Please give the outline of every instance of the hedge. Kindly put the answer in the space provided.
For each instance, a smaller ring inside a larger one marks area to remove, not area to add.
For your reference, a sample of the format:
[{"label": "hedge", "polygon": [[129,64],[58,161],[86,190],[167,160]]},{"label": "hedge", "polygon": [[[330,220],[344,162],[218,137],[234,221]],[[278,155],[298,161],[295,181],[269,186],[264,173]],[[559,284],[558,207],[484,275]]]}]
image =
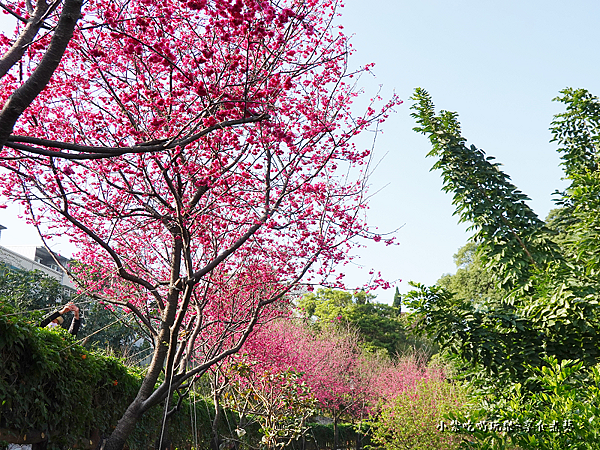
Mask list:
[{"label": "hedge", "polygon": [[[0,305],[0,429],[13,430],[22,435],[35,431],[42,432],[48,437],[48,448],[81,447],[89,446],[93,432],[102,436],[108,436],[136,394],[143,378],[143,369],[124,365],[122,361],[95,351],[90,351],[77,344],[73,336],[59,327],[51,330],[37,327],[38,320],[34,317],[24,317],[5,304]],[[159,432],[163,409],[159,406],[145,414],[128,442],[128,447],[133,450],[143,450],[153,446]],[[193,443],[190,402],[185,400],[182,409],[170,422],[170,433],[173,443],[181,448]],[[200,444],[207,447],[210,440],[210,423],[209,414],[214,408],[202,398],[194,405]]]}]

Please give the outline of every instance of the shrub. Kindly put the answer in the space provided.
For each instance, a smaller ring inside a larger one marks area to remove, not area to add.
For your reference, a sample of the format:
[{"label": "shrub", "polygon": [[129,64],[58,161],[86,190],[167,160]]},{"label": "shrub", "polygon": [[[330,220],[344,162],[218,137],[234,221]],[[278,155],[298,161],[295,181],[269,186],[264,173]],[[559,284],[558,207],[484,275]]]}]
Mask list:
[{"label": "shrub", "polygon": [[559,362],[554,356],[546,359],[546,365],[540,368],[531,368],[533,375],[531,381],[539,386],[539,390],[535,392],[526,391],[520,384],[516,384],[509,393],[500,393],[496,396],[481,402],[480,408],[467,415],[455,414],[448,417],[455,422],[450,426],[469,436],[469,440],[464,442],[463,448],[483,450],[501,450],[517,448],[524,450],[586,450],[599,448],[600,432],[600,364],[586,370],[581,362],[566,360]]},{"label": "shrub", "polygon": [[[119,359],[86,349],[79,345],[69,333],[59,327],[52,330],[36,327],[37,322],[15,313],[12,308],[0,302],[0,428],[14,430],[24,434],[33,430],[44,432],[49,438],[49,449],[87,445],[93,431],[97,429],[101,436],[109,434],[139,389],[143,375],[141,369],[126,366]],[[194,442],[190,417],[192,412],[198,425],[198,445],[208,445],[210,438],[210,419],[207,412],[214,408],[199,398],[195,406],[186,400],[182,402],[182,409],[169,423],[174,445]],[[163,408],[155,407],[144,416],[127,442],[129,449],[136,450],[152,447],[160,432]]]},{"label": "shrub", "polygon": [[372,441],[385,450],[448,450],[458,448],[461,438],[453,434],[440,432],[437,428],[445,414],[456,412],[466,403],[465,393],[461,388],[446,381],[431,378],[421,380],[411,389],[407,389],[381,405],[377,414],[371,424]]}]

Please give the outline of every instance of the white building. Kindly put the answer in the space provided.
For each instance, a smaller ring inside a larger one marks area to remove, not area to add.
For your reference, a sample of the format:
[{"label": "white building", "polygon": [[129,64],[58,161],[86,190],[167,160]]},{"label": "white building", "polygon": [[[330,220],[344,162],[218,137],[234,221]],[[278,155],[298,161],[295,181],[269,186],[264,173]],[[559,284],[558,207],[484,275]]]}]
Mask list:
[{"label": "white building", "polygon": [[[10,268],[28,271],[37,270],[55,279],[70,290],[74,290],[75,286],[71,281],[66,273],[59,267],[54,258],[56,258],[64,267],[68,266],[69,259],[57,254],[52,255],[45,247],[37,246],[17,245],[19,246],[0,246],[0,262],[5,264]],[[0,231],[7,228],[0,224]]]}]

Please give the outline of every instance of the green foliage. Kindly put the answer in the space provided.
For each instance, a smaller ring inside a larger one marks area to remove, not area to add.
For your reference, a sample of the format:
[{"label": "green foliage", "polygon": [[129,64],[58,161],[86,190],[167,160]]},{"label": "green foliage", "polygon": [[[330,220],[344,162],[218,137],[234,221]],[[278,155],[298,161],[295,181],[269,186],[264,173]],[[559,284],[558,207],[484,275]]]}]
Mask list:
[{"label": "green foliage", "polygon": [[[49,438],[49,448],[64,448],[68,446],[87,444],[94,429],[105,435],[109,434],[126,408],[138,392],[143,376],[140,369],[125,366],[120,360],[87,349],[77,344],[69,333],[59,328],[52,330],[40,328],[21,315],[5,304],[0,303],[0,414],[0,428],[7,428],[26,433],[31,430],[43,431]],[[145,415],[128,441],[128,448],[144,450],[153,445],[160,431],[162,412],[159,408],[154,408]],[[182,410],[171,422],[171,434],[176,437],[175,444],[193,441],[190,422],[191,404],[185,400]],[[199,434],[200,442],[210,443],[210,421],[207,417],[207,408],[213,408],[200,399],[194,409],[200,425]]]},{"label": "green foliage", "polygon": [[598,282],[600,273],[600,245],[598,239],[600,235],[600,180],[598,146],[600,139],[600,101],[586,90],[569,88],[561,91],[561,95],[553,100],[564,103],[566,111],[555,116],[551,128],[553,140],[558,143],[566,178],[571,184],[560,196],[557,202],[560,207],[551,217],[552,224],[560,233],[561,246],[568,259],[591,281]]},{"label": "green foliage", "polygon": [[0,416],[0,426],[25,431],[32,429],[45,431],[57,445],[73,445],[79,439],[90,436],[93,428],[98,428],[102,434],[110,431],[110,426],[116,422],[124,408],[136,393],[141,379],[140,374],[124,366],[116,359],[97,355],[75,344],[72,336],[62,329],[55,331],[39,328],[18,316],[10,315],[12,310],[3,306],[0,318],[0,357],[2,361],[0,381],[0,396],[3,400]]},{"label": "green foliage", "polygon": [[138,355],[130,362],[135,363],[151,353],[150,345],[145,339],[141,345],[137,343],[143,335],[142,328],[134,320],[131,314],[129,315],[118,309],[108,309],[102,304],[94,302],[85,310],[85,325],[80,333],[79,338],[83,339],[83,345],[88,348],[92,348],[111,353],[117,356],[126,358],[134,353]]},{"label": "green foliage", "polygon": [[[538,356],[536,352],[542,343],[536,333],[525,327],[526,323],[512,312],[506,304],[504,309],[475,305],[467,299],[461,299],[443,288],[436,286],[431,287],[415,284],[418,289],[407,294],[407,304],[414,309],[413,320],[418,329],[440,345],[445,350],[459,355],[469,365],[477,368],[484,367],[494,378],[509,379],[515,378],[520,379],[525,377],[525,363]],[[530,341],[522,340],[527,330]]]},{"label": "green foliage", "polygon": [[456,414],[466,401],[466,393],[456,385],[444,381],[430,380],[422,380],[414,390],[408,390],[401,393],[381,406],[379,413],[371,423],[372,441],[380,448],[387,450],[449,450],[458,448],[461,438],[455,435],[438,431],[437,426],[446,414]]},{"label": "green foliage", "polygon": [[59,282],[40,271],[29,271],[13,270],[7,267],[4,263],[0,263],[0,302],[11,304],[15,308],[20,311],[33,310],[56,306],[67,302],[70,298],[70,294],[66,290]]},{"label": "green foliage", "polygon": [[463,448],[484,450],[503,450],[517,447],[524,450],[565,450],[570,449],[585,450],[598,448],[598,440],[600,436],[600,365],[585,371],[581,362],[566,360],[560,362],[555,358],[549,358],[542,367],[532,368],[533,377],[540,386],[539,392],[530,394],[518,383],[507,393],[500,391],[481,408],[468,414],[453,413],[448,415],[448,420],[452,420],[462,434],[471,437],[463,443]]},{"label": "green foliage", "polygon": [[600,142],[600,105],[598,98],[584,89],[567,88],[561,91],[562,96],[558,96],[554,100],[563,103],[566,108],[566,112],[555,115],[550,129],[553,134],[553,141],[562,146],[557,150],[562,153],[563,165],[567,177],[572,177],[578,174],[598,171],[598,160],[597,149]]},{"label": "green foliage", "polygon": [[[472,376],[492,388],[500,382],[521,383],[534,390],[536,385],[529,379],[530,366],[539,367],[544,357],[555,356],[559,361],[576,358],[591,366],[600,360],[600,316],[598,284],[600,205],[600,185],[597,168],[597,125],[600,121],[600,103],[584,90],[565,90],[559,100],[567,105],[567,112],[556,116],[552,129],[556,141],[562,145],[563,159],[571,185],[561,196],[561,210],[553,214],[551,228],[538,218],[525,202],[527,198],[510,183],[509,179],[483,151],[473,146],[467,147],[465,138],[461,136],[456,114],[444,111],[436,116],[430,96],[419,88],[415,95],[414,115],[419,125],[416,130],[429,135],[433,148],[429,155],[439,158],[433,167],[443,170],[444,190],[453,192],[456,212],[476,230],[477,251],[468,256],[466,270],[454,278],[441,279],[441,286],[431,288],[421,287],[409,295],[407,303],[414,309],[413,320],[419,330],[438,339],[441,344],[462,359],[472,370]],[[496,289],[489,290],[485,279],[495,281]],[[461,278],[470,282],[459,288]],[[487,273],[481,277],[481,266]]]},{"label": "green foliage", "polygon": [[438,280],[437,285],[442,287],[451,292],[459,298],[470,301],[476,304],[487,303],[491,302],[498,303],[507,293],[497,289],[489,272],[484,269],[480,256],[477,251],[477,244],[471,241],[464,246],[460,248],[454,256],[454,260],[457,267],[456,273],[452,275],[447,274],[443,276]]},{"label": "green foliage", "polygon": [[[407,296],[409,306],[414,307],[413,322],[421,332],[436,337],[449,352],[460,359],[473,384],[481,386],[478,408],[469,414],[450,416],[466,426],[461,431],[472,435],[463,447],[477,449],[597,449],[600,430],[600,306],[600,173],[598,164],[600,136],[600,101],[584,89],[564,89],[556,100],[565,105],[565,112],[556,115],[552,123],[553,140],[559,144],[568,188],[558,194],[558,209],[552,211],[544,224],[523,201],[527,199],[508,182],[508,177],[479,150],[465,145],[455,113],[442,112],[436,117],[428,93],[417,90],[414,115],[419,123],[417,130],[430,135],[433,149],[430,155],[439,158],[434,167],[442,169],[446,190],[453,192],[456,212],[476,230],[477,251],[465,248],[466,263],[455,275],[442,278],[438,287],[420,286]],[[489,289],[488,280],[495,281],[495,289]]]},{"label": "green foliage", "polygon": [[487,268],[494,268],[493,274],[500,288],[510,290],[514,289],[527,292],[531,286],[530,279],[532,274],[560,258],[559,248],[551,239],[551,232],[525,202],[530,199],[509,182],[510,177],[501,171],[499,163],[493,163],[494,157],[486,156],[484,151],[472,145],[468,147],[465,139],[460,133],[460,125],[454,112],[442,111],[436,116],[434,106],[428,93],[419,87],[413,97],[417,103],[411,108],[415,111],[412,115],[419,125],[414,130],[428,135],[433,147],[427,156],[438,157],[433,169],[441,169],[444,182],[443,191],[453,192],[453,203],[461,222],[471,222],[471,228],[477,230],[473,240],[484,243],[480,248],[481,258]]},{"label": "green foliage", "polygon": [[397,312],[398,316],[401,312],[401,308],[402,300],[401,294],[400,294],[397,286],[396,288],[393,300],[392,307],[397,308]]},{"label": "green foliage", "polygon": [[[84,296],[77,295],[73,298],[73,291],[64,287],[55,279],[39,271],[27,271],[10,269],[5,265],[0,263],[0,302],[6,303],[14,307],[18,312],[37,311],[31,317],[39,318],[54,309],[58,309],[65,303],[71,300],[80,305],[83,325],[77,337],[83,340],[83,345],[88,348],[102,349],[107,352],[119,356],[125,356],[132,350],[139,352],[144,348],[150,347],[147,343],[142,347],[134,347],[134,343],[138,341],[143,335],[141,328],[121,311],[108,309],[103,305]],[[68,318],[63,324],[63,328],[68,329],[70,322]]]},{"label": "green foliage", "polygon": [[350,325],[356,328],[360,333],[365,349],[372,352],[383,351],[392,358],[409,349],[412,342],[406,332],[406,326],[399,313],[399,307],[373,302],[375,296],[359,291],[352,293],[344,291],[331,289],[320,289],[315,293],[309,293],[299,300],[298,305],[304,316],[315,321],[314,325],[319,329],[323,324],[332,324]]},{"label": "green foliage", "polygon": [[319,289],[314,293],[307,293],[299,300],[298,305],[303,312],[306,318],[310,318],[315,317],[319,320],[324,322],[331,321],[338,318],[345,309],[354,304],[359,304],[353,300],[354,294],[350,292],[333,289]]},{"label": "green foliage", "polygon": [[417,284],[418,290],[408,293],[405,301],[416,311],[411,318],[421,331],[428,335],[452,355],[460,355],[467,365],[460,361],[454,361],[460,368],[460,376],[475,382],[481,366],[488,368],[496,380],[524,379],[526,370],[525,363],[534,364],[539,362],[539,350],[544,344],[536,330],[532,330],[529,322],[517,314],[515,306],[501,301],[508,293],[495,287],[492,277],[483,267],[476,243],[470,241],[453,256],[458,269],[454,275],[445,275],[439,279],[436,286],[428,288]]}]

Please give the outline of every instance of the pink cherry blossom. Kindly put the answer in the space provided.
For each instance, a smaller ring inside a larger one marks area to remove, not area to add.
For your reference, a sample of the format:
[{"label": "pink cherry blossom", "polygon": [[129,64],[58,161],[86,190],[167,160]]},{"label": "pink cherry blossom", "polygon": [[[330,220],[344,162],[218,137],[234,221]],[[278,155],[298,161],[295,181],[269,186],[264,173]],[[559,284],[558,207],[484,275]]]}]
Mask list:
[{"label": "pink cherry blossom", "polygon": [[[366,167],[370,152],[353,145],[350,138],[382,122],[397,101],[396,97],[357,118],[350,109],[357,92],[348,77],[358,71],[349,69],[350,44],[329,19],[338,14],[338,3],[330,0],[239,1],[119,0],[89,0],[52,78],[20,116],[0,155],[0,164],[7,175],[0,177],[0,193],[11,200],[25,204],[29,216],[45,237],[66,236],[80,248],[72,272],[82,292],[113,305],[125,307],[146,330],[156,349],[144,383],[106,448],[119,449],[141,415],[169,395],[171,391],[239,350],[256,325],[284,311],[292,289],[299,284],[337,283],[338,267],[350,258],[355,238],[369,232],[365,220]],[[0,105],[10,105],[23,82],[34,76],[54,38],[52,30],[62,11],[62,5],[45,19],[50,27],[39,35],[18,64],[1,77]],[[5,1],[15,14],[26,15],[25,2]],[[0,51],[9,51],[10,40],[0,38]],[[323,401],[336,408],[336,400],[323,393]],[[157,384],[164,366],[166,381]],[[315,352],[328,352],[327,348],[315,347]]]}]

